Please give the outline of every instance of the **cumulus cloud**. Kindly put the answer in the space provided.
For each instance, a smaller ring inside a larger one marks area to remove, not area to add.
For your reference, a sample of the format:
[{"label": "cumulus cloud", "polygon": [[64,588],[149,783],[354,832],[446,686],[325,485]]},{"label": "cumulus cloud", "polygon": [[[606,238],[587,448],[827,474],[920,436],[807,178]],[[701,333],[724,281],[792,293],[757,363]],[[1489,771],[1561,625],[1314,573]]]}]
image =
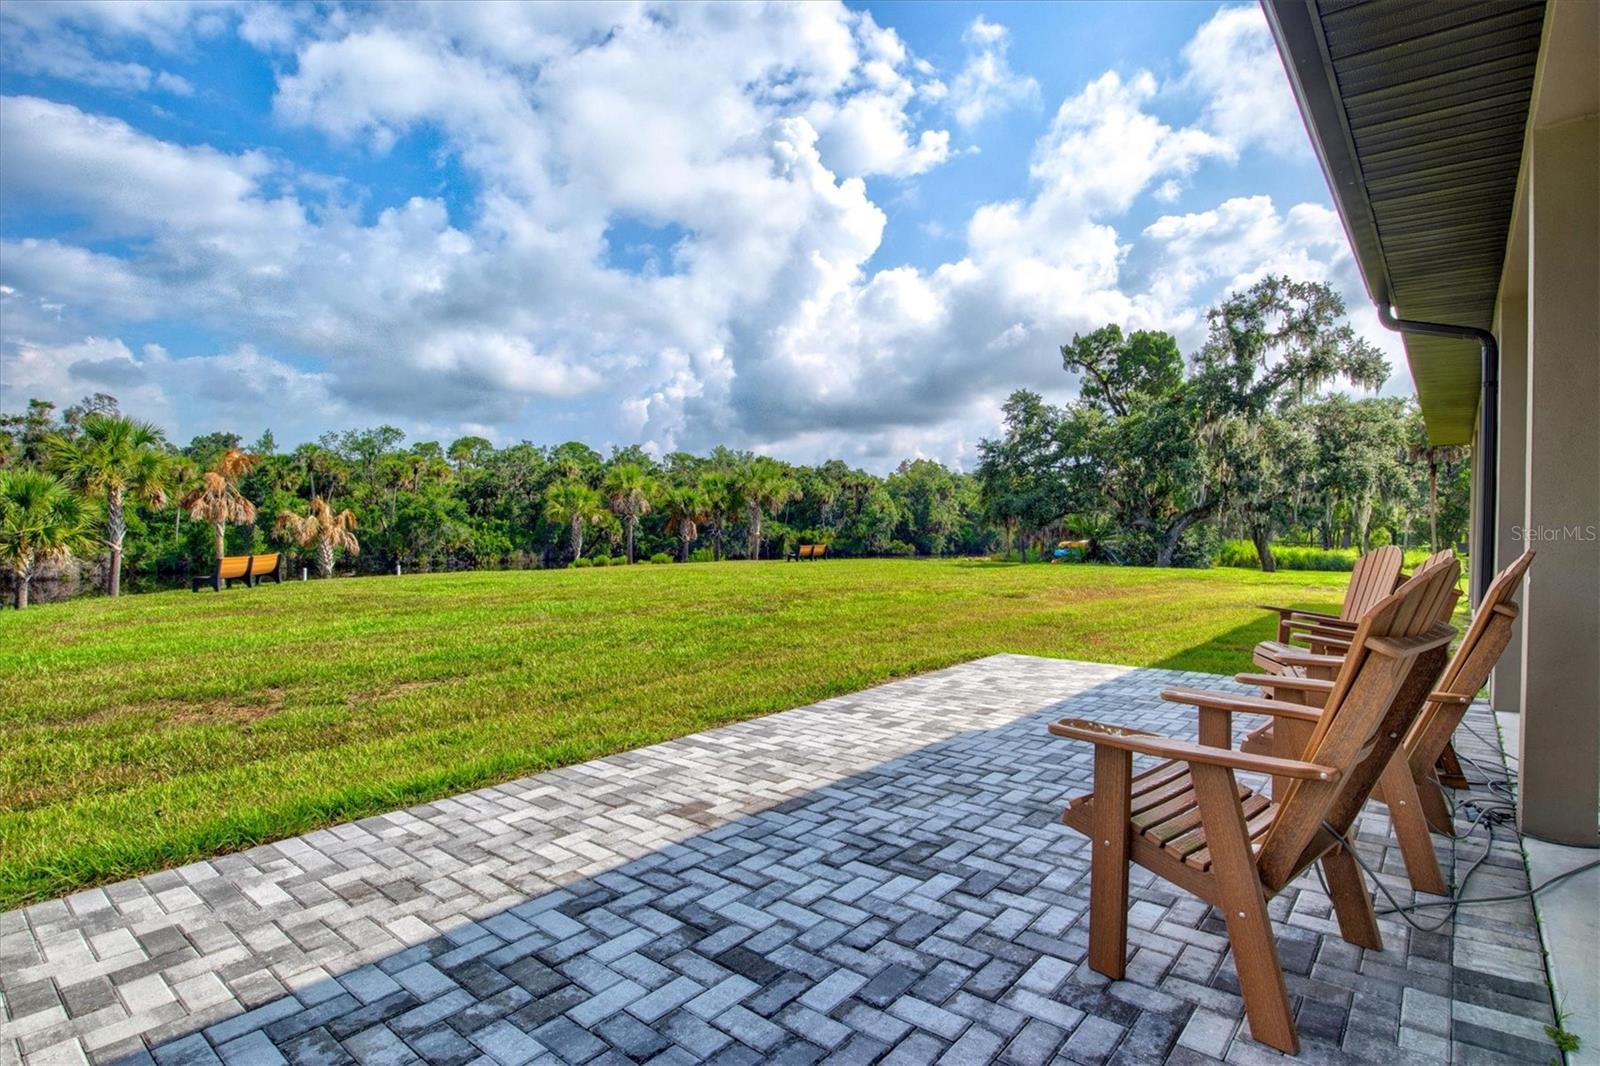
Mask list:
[{"label": "cumulus cloud", "polygon": [[41,75],[94,87],[129,92],[156,90],[180,96],[189,95],[193,87],[182,76],[120,56],[130,45],[143,45],[162,53],[176,53],[195,37],[215,34],[225,25],[225,4],[168,0],[158,3],[97,3],[84,0],[10,0],[0,8],[0,62],[16,73]]},{"label": "cumulus cloud", "polygon": [[[69,19],[37,31],[93,44],[142,33],[155,49],[184,49],[220,17],[279,69],[272,112],[282,127],[382,160],[424,133],[465,176],[466,195],[449,202],[431,188],[373,207],[358,189],[270,151],[174,142],[88,108],[22,94],[0,101],[0,202],[10,219],[70,214],[73,227],[47,235],[13,224],[0,248],[5,290],[0,342],[7,390],[67,400],[99,387],[187,432],[215,428],[223,417],[247,433],[272,423],[282,439],[379,418],[422,432],[642,443],[659,452],[727,443],[805,459],[834,453],[879,466],[909,454],[962,461],[1011,388],[1065,389],[1055,345],[1106,322],[1192,331],[1216,290],[1275,269],[1347,283],[1355,276],[1331,211],[1247,196],[1131,227],[1124,220],[1143,196],[1173,205],[1199,166],[1233,161],[1253,142],[1234,117],[1236,82],[1161,84],[1147,71],[1105,72],[1060,101],[1028,161],[1025,192],[974,206],[946,227],[950,261],[926,267],[873,265],[889,221],[865,179],[914,179],[950,158],[950,136],[928,112],[968,125],[1037,97],[1037,84],[1009,69],[1006,28],[980,18],[967,27],[968,62],[947,84],[890,29],[840,5],[483,5],[417,3],[384,8],[251,8],[239,15],[198,8],[132,23],[95,32]],[[670,233],[670,268],[628,269],[612,260],[621,226]],[[1184,52],[1196,69],[1209,49],[1253,49],[1245,19],[1225,8]],[[146,346],[148,323],[193,322],[225,342],[176,355]],[[266,404],[210,403],[248,379],[265,383]],[[1204,96],[1189,124],[1173,121],[1168,94]]]},{"label": "cumulus cloud", "polygon": [[1260,8],[1254,4],[1222,7],[1183,48],[1182,56],[1185,70],[1181,84],[1204,100],[1204,120],[1207,127],[1237,150],[1256,144],[1280,155],[1304,154],[1309,151],[1302,121],[1291,94],[1285,90],[1285,73]]},{"label": "cumulus cloud", "polygon": [[950,84],[945,100],[956,120],[964,127],[970,127],[1011,107],[1038,102],[1040,87],[1034,78],[1014,72],[1010,66],[1008,56],[1010,33],[1005,26],[989,21],[980,15],[967,28],[963,36],[968,52],[966,63]]}]

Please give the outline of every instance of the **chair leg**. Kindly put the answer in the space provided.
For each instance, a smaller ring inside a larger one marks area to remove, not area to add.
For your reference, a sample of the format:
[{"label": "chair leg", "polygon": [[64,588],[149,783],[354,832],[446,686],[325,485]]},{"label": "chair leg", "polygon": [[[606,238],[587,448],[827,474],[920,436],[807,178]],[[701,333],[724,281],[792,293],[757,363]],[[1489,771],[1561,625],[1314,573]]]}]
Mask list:
[{"label": "chair leg", "polygon": [[1225,768],[1203,764],[1191,764],[1191,771],[1212,862],[1212,874],[1217,887],[1218,903],[1226,922],[1251,1033],[1256,1040],[1292,1055],[1298,1053],[1299,1045],[1279,956],[1233,775]]},{"label": "chair leg", "polygon": [[1416,783],[1402,749],[1391,759],[1380,780],[1394,833],[1412,885],[1416,890],[1444,896],[1447,891],[1429,830],[1429,819]]},{"label": "chair leg", "polygon": [[1340,847],[1325,854],[1320,861],[1342,936],[1347,942],[1372,950],[1382,950],[1382,941],[1371,899],[1363,880],[1359,866],[1349,852]]},{"label": "chair leg", "polygon": [[1095,750],[1093,836],[1092,840],[1089,963],[1092,970],[1119,981],[1125,973],[1129,876],[1128,861],[1131,797],[1131,752],[1098,745]]},{"label": "chair leg", "polygon": [[1437,775],[1441,783],[1453,789],[1462,790],[1470,787],[1452,743],[1447,742],[1437,761]]},{"label": "chair leg", "polygon": [[1434,771],[1431,769],[1424,772],[1422,776],[1413,776],[1412,780],[1418,795],[1418,801],[1430,829],[1447,837],[1455,837],[1455,829],[1453,817]]}]

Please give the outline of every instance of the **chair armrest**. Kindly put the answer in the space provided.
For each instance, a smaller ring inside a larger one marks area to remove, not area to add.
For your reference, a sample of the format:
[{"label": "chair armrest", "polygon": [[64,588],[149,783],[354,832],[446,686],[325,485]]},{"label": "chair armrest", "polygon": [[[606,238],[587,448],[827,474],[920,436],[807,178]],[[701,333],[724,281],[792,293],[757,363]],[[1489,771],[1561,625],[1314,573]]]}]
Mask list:
[{"label": "chair armrest", "polygon": [[1348,651],[1352,634],[1347,634],[1341,631],[1318,629],[1310,632],[1290,634],[1288,643],[1303,645],[1319,654],[1336,653],[1342,655]]},{"label": "chair armrest", "polygon": [[1188,704],[1200,708],[1257,714],[1276,717],[1294,718],[1314,722],[1321,717],[1318,709],[1271,700],[1217,691],[1179,688],[1163,690],[1162,698],[1171,702]]},{"label": "chair armrest", "polygon": [[1285,623],[1287,628],[1297,630],[1324,631],[1342,634],[1352,634],[1359,628],[1359,623],[1338,619],[1320,617],[1310,618],[1299,616],[1290,616]]},{"label": "chair armrest", "polygon": [[1281,606],[1258,604],[1257,609],[1275,612],[1286,618],[1293,617],[1339,621],[1339,616],[1326,613]]},{"label": "chair armrest", "polygon": [[1242,673],[1235,676],[1234,681],[1259,688],[1292,688],[1310,692],[1329,693],[1333,687],[1333,681],[1301,677],[1294,675],[1283,675],[1252,673]]},{"label": "chair armrest", "polygon": [[1273,658],[1287,666],[1319,667],[1337,670],[1343,666],[1344,656],[1320,654],[1288,650],[1275,651]]},{"label": "chair armrest", "polygon": [[1047,727],[1052,734],[1140,754],[1290,778],[1331,782],[1339,779],[1339,770],[1305,762],[1193,744],[1142,731],[1078,719],[1062,719]]}]

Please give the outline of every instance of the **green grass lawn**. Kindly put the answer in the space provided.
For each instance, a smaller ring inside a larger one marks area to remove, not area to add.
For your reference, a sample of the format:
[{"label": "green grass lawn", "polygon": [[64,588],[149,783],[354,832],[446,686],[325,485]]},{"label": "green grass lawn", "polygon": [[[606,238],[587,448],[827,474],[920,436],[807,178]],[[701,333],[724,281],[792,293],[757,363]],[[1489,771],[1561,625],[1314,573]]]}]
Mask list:
[{"label": "green grass lawn", "polygon": [[948,561],[840,560],[814,564],[738,563],[370,578],[193,594],[180,591],[0,612],[0,908],[627,749],[999,651],[1227,673],[1249,668],[1249,648],[1274,632],[1262,601],[1336,610],[1348,574],[1157,570]]}]

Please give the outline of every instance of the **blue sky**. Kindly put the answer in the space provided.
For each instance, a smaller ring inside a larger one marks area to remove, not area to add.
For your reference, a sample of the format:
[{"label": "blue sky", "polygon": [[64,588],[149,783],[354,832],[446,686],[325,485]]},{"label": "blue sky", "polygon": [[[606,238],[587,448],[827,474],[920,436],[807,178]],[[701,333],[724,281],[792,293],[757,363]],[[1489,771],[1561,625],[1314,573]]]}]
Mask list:
[{"label": "blue sky", "polygon": [[1409,391],[1397,347],[1372,318],[1258,8],[1225,4],[503,5],[35,4],[12,0],[0,16],[0,409],[106,390],[180,439],[223,427],[293,443],[335,429],[390,422],[420,440],[480,433],[495,439],[701,449],[720,442],[805,461],[836,455],[878,470],[917,454],[967,466],[1010,390],[1025,385],[1064,400],[1074,391],[1055,350],[1074,333],[1107,323],[1171,330],[1191,350],[1203,336],[1205,308],[1224,292],[1273,270],[1330,281],[1345,293],[1358,329],[1390,353],[1398,374],[1385,391]]}]

